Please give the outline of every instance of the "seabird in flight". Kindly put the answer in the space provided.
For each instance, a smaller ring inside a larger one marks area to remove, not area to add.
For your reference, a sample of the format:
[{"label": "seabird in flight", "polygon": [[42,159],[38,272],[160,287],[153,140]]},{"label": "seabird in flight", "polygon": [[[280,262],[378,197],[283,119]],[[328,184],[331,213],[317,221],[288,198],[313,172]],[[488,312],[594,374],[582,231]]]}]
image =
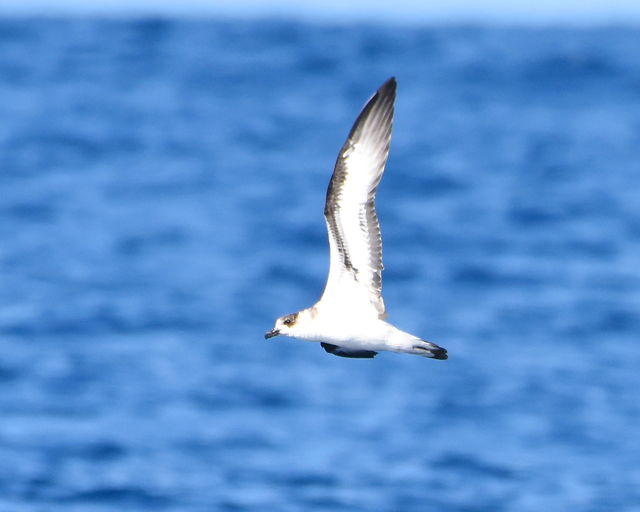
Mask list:
[{"label": "seabird in flight", "polygon": [[396,88],[396,80],[392,77],[383,84],[366,104],[356,120],[338,156],[328,188],[324,212],[328,233],[330,252],[330,266],[327,282],[321,299],[312,307],[278,318],[272,330],[265,334],[265,340],[277,336],[286,336],[308,341],[320,342],[325,351],[337,356],[353,358],[372,358],[380,351],[402,352],[437,359],[447,359],[447,350],[404,331],[385,321],[386,313],[381,291],[383,266],[381,233],[375,207],[375,195],[385,167],[390,145]]}]

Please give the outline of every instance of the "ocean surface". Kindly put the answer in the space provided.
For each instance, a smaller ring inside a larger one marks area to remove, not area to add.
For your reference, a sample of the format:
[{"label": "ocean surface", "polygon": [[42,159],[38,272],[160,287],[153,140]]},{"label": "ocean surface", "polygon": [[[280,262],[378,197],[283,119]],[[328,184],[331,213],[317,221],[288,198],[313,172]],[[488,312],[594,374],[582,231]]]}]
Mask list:
[{"label": "ocean surface", "polygon": [[[0,20],[0,512],[206,511],[361,512],[623,512],[640,511],[640,28],[487,28],[470,26],[418,28],[397,25],[307,24],[290,21],[8,19]],[[321,294],[328,266],[322,204],[336,154],[365,100],[392,74],[399,82],[394,140],[377,201],[385,245],[384,293],[391,322],[449,349],[448,362],[383,352],[371,361],[329,356],[317,344],[262,338],[277,317],[311,305]]]}]

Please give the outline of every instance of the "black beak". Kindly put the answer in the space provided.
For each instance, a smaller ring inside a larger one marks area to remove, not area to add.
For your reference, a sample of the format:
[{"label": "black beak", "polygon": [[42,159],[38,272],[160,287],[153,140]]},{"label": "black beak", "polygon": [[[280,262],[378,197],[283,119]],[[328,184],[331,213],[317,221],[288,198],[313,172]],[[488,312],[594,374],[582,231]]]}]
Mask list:
[{"label": "black beak", "polygon": [[279,335],[280,333],[281,332],[277,329],[274,329],[264,334],[265,339],[268,339]]}]

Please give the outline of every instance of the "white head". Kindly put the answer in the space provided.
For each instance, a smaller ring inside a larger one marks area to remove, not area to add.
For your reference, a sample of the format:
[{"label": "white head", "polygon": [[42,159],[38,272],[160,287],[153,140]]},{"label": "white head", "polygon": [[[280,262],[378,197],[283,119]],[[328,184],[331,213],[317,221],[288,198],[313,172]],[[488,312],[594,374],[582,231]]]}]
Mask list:
[{"label": "white head", "polygon": [[295,337],[302,334],[301,324],[306,312],[302,311],[300,312],[294,313],[283,316],[277,319],[272,330],[266,333],[265,334],[265,340],[276,336],[284,336]]}]

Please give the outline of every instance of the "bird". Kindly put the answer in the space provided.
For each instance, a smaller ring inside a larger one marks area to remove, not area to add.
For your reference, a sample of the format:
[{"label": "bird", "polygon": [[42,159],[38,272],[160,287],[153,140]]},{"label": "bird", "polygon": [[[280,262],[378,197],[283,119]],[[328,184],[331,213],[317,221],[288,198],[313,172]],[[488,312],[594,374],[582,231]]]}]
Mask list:
[{"label": "bird", "polygon": [[382,240],[380,226],[375,207],[376,192],[385,168],[390,146],[397,83],[395,77],[391,77],[381,85],[365,105],[356,119],[339,153],[327,190],[324,210],[329,242],[330,263],[327,281],[320,300],[309,308],[277,318],[272,329],[264,335],[265,339],[282,336],[320,343],[327,353],[346,358],[374,358],[380,350],[412,354],[434,359],[444,360],[448,358],[446,349],[402,330],[385,321],[387,314],[382,295]]}]

